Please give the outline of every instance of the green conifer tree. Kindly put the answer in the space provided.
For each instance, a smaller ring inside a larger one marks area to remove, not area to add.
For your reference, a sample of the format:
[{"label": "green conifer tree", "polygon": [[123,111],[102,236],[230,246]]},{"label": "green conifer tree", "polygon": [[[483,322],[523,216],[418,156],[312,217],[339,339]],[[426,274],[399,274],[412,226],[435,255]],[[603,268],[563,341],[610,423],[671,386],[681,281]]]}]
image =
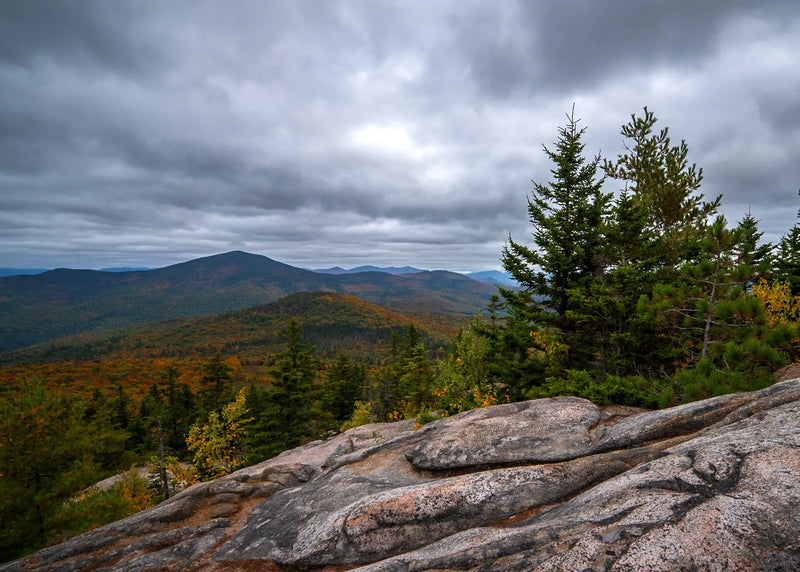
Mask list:
[{"label": "green conifer tree", "polygon": [[203,374],[201,381],[203,388],[200,395],[203,415],[213,411],[220,411],[223,405],[230,400],[231,396],[230,387],[229,387],[232,374],[231,368],[224,361],[221,354],[217,352],[203,366]]},{"label": "green conifer tree", "polygon": [[363,365],[355,361],[345,354],[339,354],[328,370],[323,384],[321,388],[323,408],[332,418],[336,428],[351,417],[357,400],[361,399],[366,383],[366,371]]},{"label": "green conifer tree", "polygon": [[774,345],[780,340],[767,329],[763,303],[749,293],[750,287],[760,276],[766,265],[769,245],[758,244],[761,234],[753,217],[748,214],[733,228],[728,228],[724,217],[719,216],[705,230],[693,258],[682,266],[677,280],[657,284],[648,303],[641,304],[653,318],[653,325],[664,337],[672,340],[672,344],[665,344],[664,356],[670,347],[672,352],[664,362],[665,371],[670,358],[678,370],[687,370],[678,375],[676,389],[686,399],[694,399],[731,391],[757,388],[768,382],[772,370],[785,362],[785,357]]},{"label": "green conifer tree", "polygon": [[314,383],[319,367],[314,348],[302,343],[302,327],[295,317],[288,321],[282,336],[285,340],[284,349],[275,356],[275,364],[268,371],[272,379],[271,386],[264,390],[253,390],[248,396],[248,408],[255,419],[249,431],[247,446],[249,450],[248,462],[256,462],[276,455],[285,450],[300,445],[307,434],[307,427],[312,403],[311,396],[314,389]]},{"label": "green conifer tree", "polygon": [[624,191],[615,200],[609,216],[601,229],[605,244],[601,252],[605,271],[593,277],[587,286],[570,289],[572,310],[570,314],[582,334],[581,343],[594,354],[594,362],[584,364],[588,370],[594,369],[596,376],[602,377],[608,374],[620,376],[642,373],[649,365],[649,349],[654,345],[652,333],[643,324],[636,312],[640,296],[650,290],[656,261],[652,258],[651,248],[654,238],[648,226],[644,212],[632,194]]},{"label": "green conifer tree", "polygon": [[671,143],[668,127],[662,129],[657,133],[653,132],[658,119],[645,106],[643,117],[632,114],[630,122],[622,126],[621,134],[631,142],[625,145],[630,151],[619,156],[615,162],[605,160],[603,166],[606,176],[623,181],[645,217],[647,233],[647,250],[639,254],[640,261],[650,260],[658,264],[662,274],[674,272],[684,261],[685,252],[707,221],[717,210],[721,196],[710,202],[704,202],[704,195],[698,192],[703,178],[702,169],[688,162],[688,147],[683,140],[677,146]]},{"label": "green conifer tree", "polygon": [[[543,147],[546,154],[554,164],[552,170],[553,180],[548,184],[534,183],[534,190],[528,202],[528,212],[533,229],[534,248],[516,242],[510,236],[502,256],[503,266],[524,289],[525,293],[522,299],[510,290],[500,290],[511,312],[527,311],[534,322],[540,324],[552,324],[568,335],[576,329],[569,316],[571,308],[569,290],[579,286],[602,269],[600,256],[602,240],[599,230],[611,197],[601,192],[602,180],[597,179],[599,156],[589,161],[585,160],[583,137],[586,128],[579,129],[574,109],[561,129],[553,150]],[[532,296],[533,304],[524,303],[524,296]]]}]

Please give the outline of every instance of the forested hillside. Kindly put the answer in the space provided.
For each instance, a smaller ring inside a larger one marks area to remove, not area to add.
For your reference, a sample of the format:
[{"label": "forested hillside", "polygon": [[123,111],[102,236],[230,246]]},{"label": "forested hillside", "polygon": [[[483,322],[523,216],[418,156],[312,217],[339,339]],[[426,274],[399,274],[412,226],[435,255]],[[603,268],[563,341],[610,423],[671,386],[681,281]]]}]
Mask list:
[{"label": "forested hillside", "polygon": [[0,354],[0,363],[17,364],[116,359],[185,358],[203,358],[218,352],[224,355],[234,355],[243,361],[263,361],[264,356],[274,353],[284,343],[279,333],[291,316],[299,319],[304,324],[304,341],[315,346],[319,355],[334,356],[341,352],[368,362],[389,338],[392,329],[417,324],[425,330],[431,345],[445,346],[466,320],[434,314],[413,316],[348,295],[319,292],[302,292],[271,303],[222,314],[159,322],[108,331],[77,335]]}]

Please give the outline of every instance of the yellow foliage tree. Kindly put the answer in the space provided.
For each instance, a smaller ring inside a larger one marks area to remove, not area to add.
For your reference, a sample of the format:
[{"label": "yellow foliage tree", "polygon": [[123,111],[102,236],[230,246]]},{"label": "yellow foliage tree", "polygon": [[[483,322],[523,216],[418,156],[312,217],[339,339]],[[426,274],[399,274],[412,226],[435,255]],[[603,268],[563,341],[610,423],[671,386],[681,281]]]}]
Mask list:
[{"label": "yellow foliage tree", "polygon": [[123,516],[127,516],[151,507],[155,504],[152,496],[149,490],[147,480],[140,476],[139,471],[135,466],[122,474],[122,478],[111,488],[122,498],[125,504],[124,512]]},{"label": "yellow foliage tree", "polygon": [[772,326],[783,325],[793,325],[800,322],[800,296],[792,295],[790,286],[785,282],[777,281],[770,285],[762,278],[757,285],[752,287],[752,294],[761,301],[764,306],[768,325]]},{"label": "yellow foliage tree", "polygon": [[187,448],[194,453],[194,464],[200,478],[211,479],[229,474],[242,465],[242,453],[240,446],[244,432],[244,426],[253,420],[246,417],[248,411],[245,405],[246,394],[243,388],[237,395],[234,402],[228,404],[223,407],[221,413],[213,412],[208,416],[208,422],[204,425],[194,425],[190,430],[187,440]]}]

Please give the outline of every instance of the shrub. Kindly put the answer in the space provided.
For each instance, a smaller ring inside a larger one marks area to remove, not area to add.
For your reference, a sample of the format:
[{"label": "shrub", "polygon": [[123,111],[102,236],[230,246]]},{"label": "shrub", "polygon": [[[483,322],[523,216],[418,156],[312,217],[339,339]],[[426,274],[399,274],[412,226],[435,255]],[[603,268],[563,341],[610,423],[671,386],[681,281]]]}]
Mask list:
[{"label": "shrub", "polygon": [[653,383],[639,376],[630,376],[622,377],[610,375],[603,380],[595,380],[588,371],[581,370],[568,370],[565,377],[550,377],[540,386],[532,388],[526,395],[529,399],[560,396],[573,396],[585,398],[598,405],[617,404],[650,408],[657,407],[659,402],[659,388]]}]

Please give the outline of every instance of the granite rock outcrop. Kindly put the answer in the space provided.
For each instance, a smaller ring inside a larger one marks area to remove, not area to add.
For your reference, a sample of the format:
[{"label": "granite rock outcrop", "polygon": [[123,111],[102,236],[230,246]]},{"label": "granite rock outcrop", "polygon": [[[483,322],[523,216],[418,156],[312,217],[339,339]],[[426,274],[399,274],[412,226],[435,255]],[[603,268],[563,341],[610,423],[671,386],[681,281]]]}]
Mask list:
[{"label": "granite rock outcrop", "polygon": [[32,570],[84,571],[95,570],[234,570],[356,569],[375,572],[430,570],[799,570],[800,562],[800,379],[794,378],[757,392],[728,395],[660,411],[647,411],[624,407],[598,407],[581,398],[565,397],[502,405],[467,412],[415,428],[414,420],[358,427],[325,441],[311,443],[214,481],[195,485],[158,506],[41,551],[22,560],[0,566],[1,571]]}]

